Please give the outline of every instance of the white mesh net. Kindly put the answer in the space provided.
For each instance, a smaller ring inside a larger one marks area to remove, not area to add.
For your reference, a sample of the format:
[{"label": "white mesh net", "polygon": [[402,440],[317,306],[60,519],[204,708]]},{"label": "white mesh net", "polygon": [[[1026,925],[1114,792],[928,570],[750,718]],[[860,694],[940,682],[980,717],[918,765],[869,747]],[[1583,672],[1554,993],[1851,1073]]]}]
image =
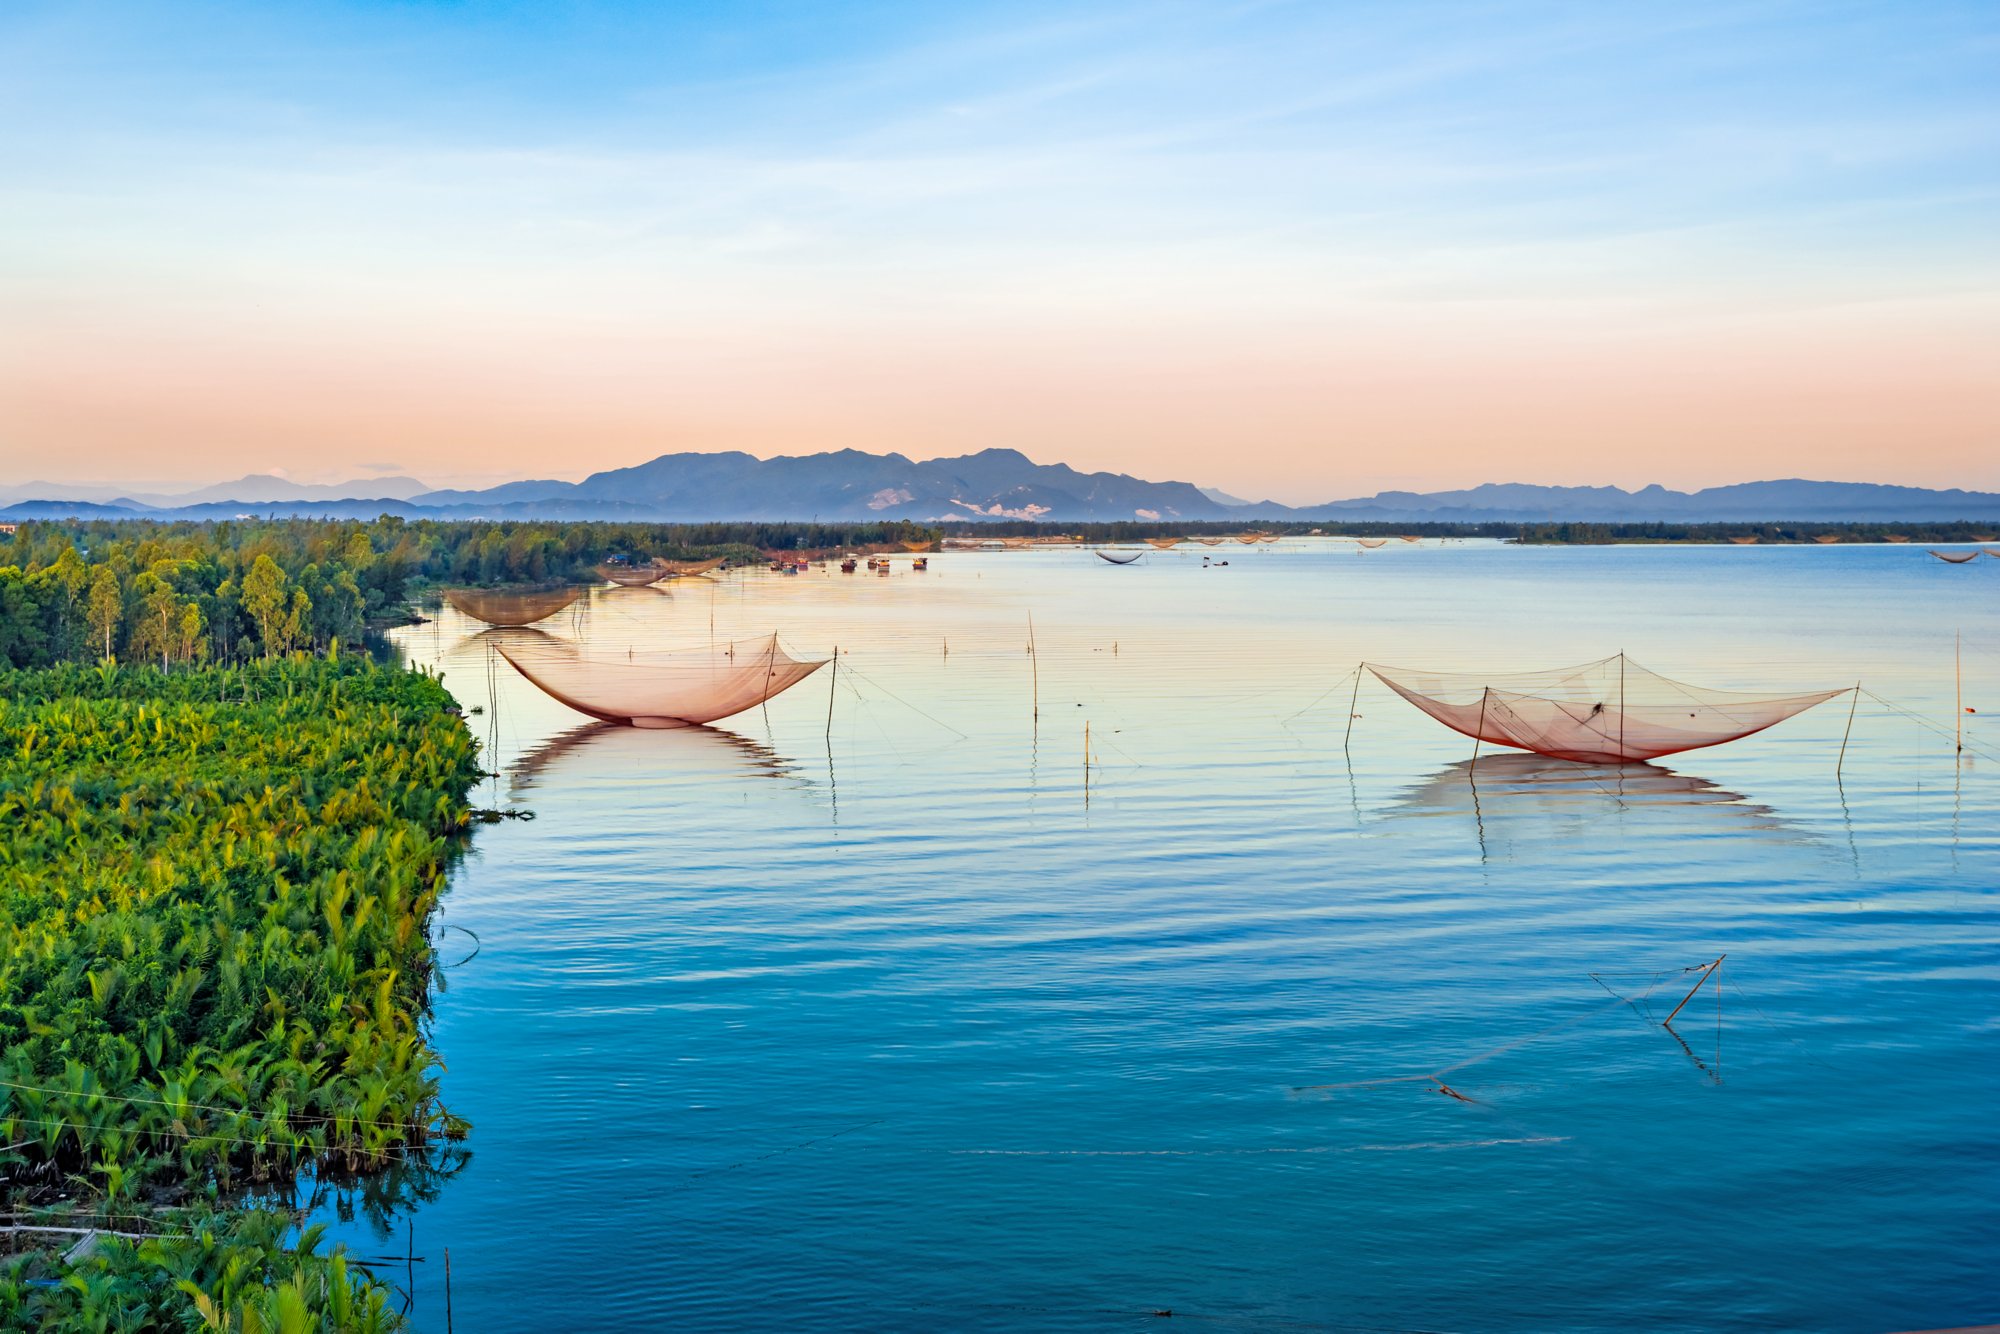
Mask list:
[{"label": "white mesh net", "polygon": [[662,560],[655,562],[657,568],[665,575],[677,577],[688,577],[704,574],[719,568],[725,563],[725,558],[714,558],[697,561],[685,560]]},{"label": "white mesh net", "polygon": [[725,718],[754,707],[793,686],[825,664],[825,659],[799,659],[786,652],[775,636],[722,643],[713,647],[600,658],[586,655],[564,641],[542,636],[512,638],[495,646],[498,652],[530,681],[563,704],[593,718],[641,727],[662,728],[697,725]]},{"label": "white mesh net", "polygon": [[601,578],[623,587],[645,586],[661,579],[666,572],[651,564],[641,566],[602,564],[597,567],[597,572]]},{"label": "white mesh net", "polygon": [[1642,761],[1731,741],[1762,730],[1842,693],[1844,688],[1781,696],[1703,689],[1660,676],[1620,655],[1571,668],[1545,672],[1486,675],[1433,673],[1366,664],[1368,670],[1406,700],[1452,729],[1492,744],[1518,748],[1561,759],[1594,762]]},{"label": "white mesh net", "polygon": [[578,599],[585,590],[580,585],[515,589],[447,588],[442,590],[442,596],[449,604],[467,616],[497,627],[522,627],[544,619],[567,607]]}]

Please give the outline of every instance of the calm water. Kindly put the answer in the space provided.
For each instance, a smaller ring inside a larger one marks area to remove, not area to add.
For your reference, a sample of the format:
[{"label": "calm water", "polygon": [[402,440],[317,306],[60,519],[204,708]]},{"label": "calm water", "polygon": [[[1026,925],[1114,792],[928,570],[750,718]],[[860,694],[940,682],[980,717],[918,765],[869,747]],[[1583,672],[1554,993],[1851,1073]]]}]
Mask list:
[{"label": "calm water", "polygon": [[[1215,1328],[1628,1329],[1641,1326],[1882,1330],[2000,1320],[2000,1062],[1993,1059],[2000,1000],[2000,561],[1950,568],[1910,548],[1518,549],[1468,542],[1370,551],[1304,543],[1161,553],[1119,569],[1077,551],[938,556],[927,575],[743,574],[656,591],[610,590],[544,628],[607,653],[779,630],[797,650],[841,650],[840,666],[721,731],[596,729],[534,692],[455,614],[400,634],[411,659],[442,666],[504,772],[477,799],[538,817],[479,829],[447,900],[447,975],[434,1022],[451,1106],[476,1126],[455,1176],[402,1186],[430,1199],[335,1226],[363,1254],[425,1257],[383,1272],[410,1286],[421,1327],[444,1329],[443,1248],[456,1328],[1151,1329],[1157,1309]],[[1463,670],[1551,667],[1623,651],[1656,670],[1705,685],[1792,690],[1860,682],[1941,732],[1863,697],[1838,785],[1846,696],[1758,737],[1656,766],[1584,767],[1489,751],[1469,773],[1470,745],[1369,684],[1343,752],[1356,659]],[[1960,630],[1971,743],[1953,764],[1953,635]],[[1669,1033],[1657,1023],[1695,980],[1683,969],[1729,956]]]}]

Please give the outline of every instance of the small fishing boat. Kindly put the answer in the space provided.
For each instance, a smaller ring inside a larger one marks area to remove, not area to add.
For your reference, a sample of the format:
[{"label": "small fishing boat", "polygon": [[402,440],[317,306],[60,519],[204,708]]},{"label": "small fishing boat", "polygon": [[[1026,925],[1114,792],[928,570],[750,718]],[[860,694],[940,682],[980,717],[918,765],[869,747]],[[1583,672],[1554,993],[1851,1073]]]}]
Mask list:
[{"label": "small fishing boat", "polygon": [[913,570],[923,571],[928,569],[928,556],[919,556],[914,561],[912,565]]},{"label": "small fishing boat", "polygon": [[839,567],[842,573],[851,574],[856,572],[858,564],[857,560],[851,556],[842,560]]}]

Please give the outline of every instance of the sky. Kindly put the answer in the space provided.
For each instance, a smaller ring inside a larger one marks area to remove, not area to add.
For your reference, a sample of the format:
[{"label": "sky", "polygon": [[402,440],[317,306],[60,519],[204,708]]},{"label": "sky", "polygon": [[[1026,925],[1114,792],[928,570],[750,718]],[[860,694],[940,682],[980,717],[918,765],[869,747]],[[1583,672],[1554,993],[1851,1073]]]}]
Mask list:
[{"label": "sky", "polygon": [[117,2],[0,4],[0,486],[38,478],[149,487],[275,471],[308,482],[396,472],[447,485],[584,474],[690,448],[797,454],[846,447],[930,457],[986,448],[1293,502],[1497,481],[1690,487],[1789,476],[2000,489],[2000,6],[1986,3],[1120,3],[780,4]]}]

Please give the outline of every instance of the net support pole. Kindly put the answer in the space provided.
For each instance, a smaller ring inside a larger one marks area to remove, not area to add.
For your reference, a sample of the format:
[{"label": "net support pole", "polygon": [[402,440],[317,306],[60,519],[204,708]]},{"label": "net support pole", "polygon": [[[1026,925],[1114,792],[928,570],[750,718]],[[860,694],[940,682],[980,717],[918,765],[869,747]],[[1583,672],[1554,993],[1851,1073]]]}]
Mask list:
[{"label": "net support pole", "polygon": [[760,708],[768,731],[768,701],[770,694],[770,683],[774,670],[775,653],[778,641],[777,632],[772,633],[767,659],[767,670],[760,703]]},{"label": "net support pole", "polygon": [[1031,707],[1033,720],[1039,721],[1039,686],[1038,657],[1036,653],[1032,614],[1028,615],[1028,630],[1029,634],[1028,653],[1031,663]]},{"label": "net support pole", "polygon": [[1625,743],[1626,695],[1626,655],[1622,650],[1619,656],[1620,666],[1620,696],[1619,739],[1620,759],[1623,763],[1629,759]]},{"label": "net support pole", "polygon": [[1670,1027],[1673,1020],[1713,974],[1726,957],[1726,953],[1703,968],[1702,976],[1663,1022],[1662,1027]]},{"label": "net support pole", "polygon": [[1479,753],[1479,746],[1482,739],[1487,708],[1487,702],[1490,695],[1490,687],[1482,689],[1481,707],[1478,726],[1475,735],[1475,745],[1471,761],[1468,767],[1468,772],[1475,768]]},{"label": "net support pole", "polygon": [[1858,703],[1858,699],[1861,692],[1861,683],[1857,682],[1851,693],[1850,710],[1836,766],[1836,780],[1840,778]]},{"label": "net support pole", "polygon": [[1355,717],[1355,710],[1358,703],[1358,692],[1365,664],[1358,664],[1354,670],[1355,679],[1350,701],[1350,707],[1343,744],[1344,753],[1348,751]]},{"label": "net support pole", "polygon": [[825,732],[826,738],[830,744],[831,725],[833,717],[837,680],[839,650],[837,644],[834,648],[830,665],[829,686],[829,700]]},{"label": "net support pole", "polygon": [[1964,714],[1962,684],[1962,631],[1955,632],[1954,651],[1955,683],[1955,754],[1963,755],[1963,722]]}]

